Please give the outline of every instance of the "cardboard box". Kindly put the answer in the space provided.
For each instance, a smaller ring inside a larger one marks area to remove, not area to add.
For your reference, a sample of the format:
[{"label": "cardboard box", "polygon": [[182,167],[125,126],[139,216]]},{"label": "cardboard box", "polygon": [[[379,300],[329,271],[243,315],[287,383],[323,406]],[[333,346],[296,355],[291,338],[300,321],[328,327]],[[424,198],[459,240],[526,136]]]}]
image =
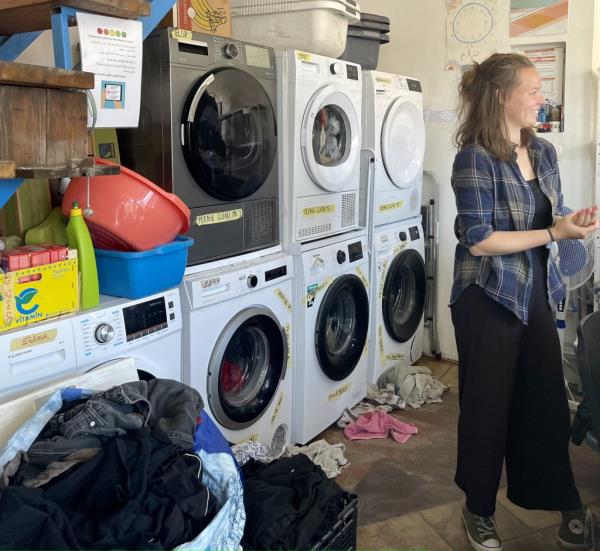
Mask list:
[{"label": "cardboard box", "polygon": [[227,37],[231,37],[231,18],[229,0],[178,0],[177,5],[177,28],[201,33]]},{"label": "cardboard box", "polygon": [[63,314],[74,312],[79,309],[79,287],[78,266],[77,259],[65,261],[8,273],[0,275],[0,331],[12,329],[48,319]]}]

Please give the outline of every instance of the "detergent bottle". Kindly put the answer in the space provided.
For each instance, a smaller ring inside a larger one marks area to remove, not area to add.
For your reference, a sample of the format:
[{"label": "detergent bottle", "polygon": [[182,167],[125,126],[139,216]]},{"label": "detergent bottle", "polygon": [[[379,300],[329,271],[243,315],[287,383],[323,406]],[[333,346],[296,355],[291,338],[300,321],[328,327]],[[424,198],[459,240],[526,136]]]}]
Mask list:
[{"label": "detergent bottle", "polygon": [[66,229],[68,241],[68,247],[77,249],[78,259],[78,268],[80,275],[80,305],[82,310],[93,308],[99,304],[99,288],[97,270],[95,255],[90,235],[81,210],[77,201],[74,201],[70,213],[70,217]]}]

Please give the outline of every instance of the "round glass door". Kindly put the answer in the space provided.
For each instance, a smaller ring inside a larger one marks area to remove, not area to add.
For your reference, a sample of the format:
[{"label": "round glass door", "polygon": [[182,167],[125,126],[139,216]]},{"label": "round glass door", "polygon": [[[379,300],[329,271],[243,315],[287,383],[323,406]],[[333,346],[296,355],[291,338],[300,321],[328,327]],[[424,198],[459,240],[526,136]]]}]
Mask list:
[{"label": "round glass door", "polygon": [[425,127],[423,117],[415,103],[406,98],[398,98],[391,105],[384,119],[384,123],[382,127],[381,144],[383,163],[389,179],[398,187],[407,189],[422,171],[425,148]]},{"label": "round glass door", "polygon": [[346,94],[332,86],[326,86],[315,94],[305,113],[301,133],[301,143],[304,162],[307,170],[314,183],[328,191],[342,191],[346,185],[346,180],[356,168],[355,164],[358,157],[360,144],[359,121],[353,104]]},{"label": "round glass door", "polygon": [[259,189],[270,173],[277,154],[277,139],[275,114],[266,90],[254,77],[238,69],[225,68],[208,74],[197,82],[187,99],[182,116],[182,149],[187,166],[199,186],[213,197],[229,201],[242,199],[251,195]]},{"label": "round glass door", "polygon": [[226,428],[237,429],[247,427],[261,417],[268,408],[277,390],[280,380],[284,378],[287,361],[287,339],[284,330],[270,311],[262,306],[241,311],[228,325],[219,338],[212,355],[208,373],[208,399],[210,408],[216,419]]},{"label": "round glass door", "polygon": [[320,366],[326,376],[335,381],[343,380],[350,375],[356,366],[363,352],[367,337],[368,329],[369,311],[368,294],[363,282],[357,276],[348,274],[337,278],[327,291],[320,306],[315,327],[315,347]]},{"label": "round glass door", "polygon": [[402,343],[407,341],[416,333],[424,311],[426,286],[425,267],[423,258],[417,251],[410,249],[399,254],[393,261],[386,275],[382,298],[382,310],[385,327],[389,335],[398,342]]}]

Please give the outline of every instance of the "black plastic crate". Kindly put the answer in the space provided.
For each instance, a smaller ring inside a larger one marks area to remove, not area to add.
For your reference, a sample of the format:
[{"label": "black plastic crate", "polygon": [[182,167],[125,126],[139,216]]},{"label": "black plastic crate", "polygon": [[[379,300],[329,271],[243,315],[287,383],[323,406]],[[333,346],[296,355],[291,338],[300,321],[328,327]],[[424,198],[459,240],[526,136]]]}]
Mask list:
[{"label": "black plastic crate", "polygon": [[347,493],[344,498],[344,506],[338,515],[337,519],[333,526],[314,544],[310,547],[311,551],[321,550],[334,551],[355,551],[357,543],[357,528],[358,506],[358,499],[357,495]]}]

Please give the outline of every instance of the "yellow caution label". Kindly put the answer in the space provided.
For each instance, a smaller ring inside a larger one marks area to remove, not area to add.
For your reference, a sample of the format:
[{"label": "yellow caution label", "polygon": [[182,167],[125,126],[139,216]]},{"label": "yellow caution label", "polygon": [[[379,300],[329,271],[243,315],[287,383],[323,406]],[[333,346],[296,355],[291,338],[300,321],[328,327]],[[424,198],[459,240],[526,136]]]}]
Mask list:
[{"label": "yellow caution label", "polygon": [[385,212],[402,208],[403,204],[404,206],[404,201],[400,200],[388,203],[383,203],[378,206],[378,211],[381,212]]},{"label": "yellow caution label", "polygon": [[394,247],[393,251],[393,255],[395,256],[400,252],[405,249],[408,245],[408,242],[403,242]]},{"label": "yellow caution label", "polygon": [[383,292],[385,283],[385,279],[387,274],[388,266],[388,262],[389,261],[385,260],[381,263],[380,268],[380,276],[378,294],[379,300],[382,300],[383,296]]},{"label": "yellow caution label", "polygon": [[312,61],[312,55],[308,53],[300,51],[296,51],[296,58],[301,61],[308,61],[308,62]]},{"label": "yellow caution label", "polygon": [[232,209],[234,210],[211,213],[200,215],[196,217],[194,223],[196,226],[200,226],[216,224],[234,221],[241,219],[243,215],[243,209]]},{"label": "yellow caution label", "polygon": [[274,292],[285,308],[290,312],[292,311],[292,304],[291,302],[285,294],[280,288],[275,288]]},{"label": "yellow caution label", "polygon": [[254,433],[248,437],[246,441],[257,442],[259,442],[259,435],[258,433]]},{"label": "yellow caution label", "polygon": [[368,279],[360,267],[361,266],[357,266],[355,270],[357,275],[361,280],[366,288],[368,289],[369,285]]},{"label": "yellow caution label", "polygon": [[384,347],[383,330],[382,325],[378,325],[377,328],[377,336],[380,361],[381,366],[385,366],[385,359],[386,357]]},{"label": "yellow caution label", "polygon": [[391,85],[392,84],[392,80],[390,78],[384,77],[376,77],[375,81],[379,83]]},{"label": "yellow caution label", "polygon": [[311,207],[307,207],[302,209],[302,216],[307,217],[317,216],[321,215],[334,213],[336,209],[335,203],[330,205],[324,205]]},{"label": "yellow caution label", "polygon": [[317,295],[323,291],[330,286],[333,281],[333,278],[329,276],[330,277],[325,278],[317,287]]},{"label": "yellow caution label", "polygon": [[54,341],[56,338],[58,333],[57,329],[52,329],[50,330],[41,332],[13,339],[10,343],[10,351],[12,352],[48,343]]},{"label": "yellow caution label", "polygon": [[402,353],[389,353],[385,355],[385,359],[389,361],[394,361],[403,360],[406,356]]},{"label": "yellow caution label", "polygon": [[292,348],[291,327],[289,322],[284,325],[284,329],[286,336],[288,354],[287,359],[287,369],[292,369]]},{"label": "yellow caution label", "polygon": [[178,40],[182,39],[187,40],[192,40],[193,36],[192,31],[183,29],[172,29],[171,34],[172,38]]},{"label": "yellow caution label", "polygon": [[333,401],[338,399],[344,394],[350,390],[351,385],[350,383],[346,383],[346,384],[340,387],[328,395],[328,399],[329,401]]},{"label": "yellow caution label", "polygon": [[284,396],[283,392],[282,392],[279,397],[275,406],[273,413],[271,417],[271,426],[275,425],[279,417],[282,403],[284,398]]}]

